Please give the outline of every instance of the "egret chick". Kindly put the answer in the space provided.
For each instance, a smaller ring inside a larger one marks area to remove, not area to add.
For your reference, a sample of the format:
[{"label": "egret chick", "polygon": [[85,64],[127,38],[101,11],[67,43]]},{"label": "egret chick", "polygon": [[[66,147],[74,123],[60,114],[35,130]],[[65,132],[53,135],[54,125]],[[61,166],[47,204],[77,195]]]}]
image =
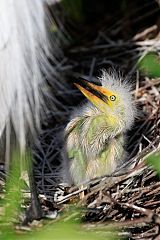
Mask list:
[{"label": "egret chick", "polygon": [[100,80],[102,86],[99,86],[85,80],[79,81],[75,84],[86,97],[89,101],[74,111],[70,121],[65,129],[65,134],[66,144],[65,146],[66,150],[69,174],[71,181],[76,185],[81,185],[94,178],[112,174],[124,159],[126,154],[124,148],[126,131],[130,129],[135,117],[135,106],[130,92],[131,88],[130,84],[126,81],[121,81],[120,77],[114,73],[110,74],[103,70]]}]

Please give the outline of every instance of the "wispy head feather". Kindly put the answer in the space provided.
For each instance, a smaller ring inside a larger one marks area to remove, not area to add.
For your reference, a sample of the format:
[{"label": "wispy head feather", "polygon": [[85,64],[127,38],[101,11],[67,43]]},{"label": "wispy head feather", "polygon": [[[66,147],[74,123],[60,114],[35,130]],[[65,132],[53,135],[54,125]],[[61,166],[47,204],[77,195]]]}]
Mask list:
[{"label": "wispy head feather", "polygon": [[115,92],[119,95],[124,107],[125,121],[126,125],[126,129],[130,128],[134,120],[136,111],[135,104],[133,98],[131,94],[132,85],[128,78],[123,78],[120,73],[113,70],[110,70],[108,73],[106,70],[102,70],[102,75],[99,79],[102,85],[102,86],[111,91]]}]

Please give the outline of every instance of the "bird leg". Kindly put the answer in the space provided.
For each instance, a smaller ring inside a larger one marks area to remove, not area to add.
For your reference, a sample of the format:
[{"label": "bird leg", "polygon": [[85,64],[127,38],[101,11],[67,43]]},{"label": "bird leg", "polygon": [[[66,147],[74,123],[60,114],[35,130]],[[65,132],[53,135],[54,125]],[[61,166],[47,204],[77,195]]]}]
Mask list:
[{"label": "bird leg", "polygon": [[28,169],[28,173],[30,186],[31,196],[31,204],[27,211],[26,210],[26,215],[24,221],[23,220],[23,225],[27,225],[28,223],[34,221],[32,220],[37,220],[41,219],[43,215],[41,205],[39,200],[37,191],[36,184],[34,176],[33,166],[29,166]]}]

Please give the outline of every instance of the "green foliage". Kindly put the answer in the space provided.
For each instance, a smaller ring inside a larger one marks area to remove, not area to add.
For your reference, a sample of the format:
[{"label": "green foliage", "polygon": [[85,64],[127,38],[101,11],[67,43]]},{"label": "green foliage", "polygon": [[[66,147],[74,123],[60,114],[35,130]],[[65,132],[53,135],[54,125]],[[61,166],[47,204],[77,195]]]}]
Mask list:
[{"label": "green foliage", "polygon": [[13,153],[11,164],[10,162],[10,167],[8,175],[6,179],[5,196],[3,200],[2,199],[0,203],[2,211],[0,218],[0,239],[4,239],[7,240],[14,239],[12,235],[13,235],[13,230],[12,232],[13,225],[17,220],[20,213],[20,209],[22,196],[22,192],[21,191],[23,186],[23,182],[21,178],[21,174],[22,166],[25,161],[25,159],[23,155],[17,150]]},{"label": "green foliage", "polygon": [[82,229],[80,224],[68,221],[66,222],[60,221],[56,223],[51,222],[49,225],[49,223],[41,228],[41,229],[30,232],[27,232],[15,233],[14,230],[7,228],[5,233],[0,232],[0,240],[51,240],[105,240],[105,239],[109,240],[118,239],[110,232],[109,234],[107,231],[102,233],[94,231],[89,231]]},{"label": "green foliage", "polygon": [[154,171],[155,169],[160,177],[160,153],[155,153],[157,154],[154,154],[150,156],[146,159],[147,164],[152,166],[154,169]]},{"label": "green foliage", "polygon": [[[24,189],[24,184],[21,179],[21,175],[28,165],[28,171],[31,166],[30,155],[26,160],[26,156],[22,156],[19,151],[15,151],[12,158],[10,170],[6,182],[6,189],[4,201],[0,200],[0,205],[3,210],[4,214],[1,213],[0,226],[0,240],[52,240],[54,239],[57,240],[101,240],[105,239],[110,240],[114,239],[110,229],[108,234],[107,227],[105,231],[100,233],[100,230],[97,234],[96,230],[90,231],[84,230],[80,221],[81,215],[78,209],[74,207],[70,207],[57,221],[46,221],[42,227],[38,229],[38,228],[33,231],[27,232],[20,231],[16,231],[14,225],[18,223],[19,216],[21,208],[22,196],[22,189]],[[27,162],[27,165],[23,164]]]},{"label": "green foliage", "polygon": [[6,180],[6,190],[5,197],[3,201],[2,205],[4,208],[4,213],[0,220],[0,222],[11,224],[11,222],[15,220],[19,213],[20,209],[21,198],[22,196],[21,191],[23,183],[21,179],[21,163],[24,162],[24,157],[17,151],[16,150],[13,154],[12,160],[10,166],[10,170]]},{"label": "green foliage", "polygon": [[139,60],[138,65],[139,70],[147,76],[150,77],[157,78],[155,77],[160,77],[160,58],[156,53],[152,52],[151,52],[147,54],[143,57],[143,58]]}]

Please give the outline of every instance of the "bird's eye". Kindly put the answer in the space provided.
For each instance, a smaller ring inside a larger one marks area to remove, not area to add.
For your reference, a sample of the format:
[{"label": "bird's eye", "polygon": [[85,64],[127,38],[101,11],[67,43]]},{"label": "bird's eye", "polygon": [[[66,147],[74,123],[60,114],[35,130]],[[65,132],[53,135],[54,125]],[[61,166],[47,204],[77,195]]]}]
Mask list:
[{"label": "bird's eye", "polygon": [[111,95],[110,98],[111,101],[115,101],[116,100],[116,96],[115,95]]}]

